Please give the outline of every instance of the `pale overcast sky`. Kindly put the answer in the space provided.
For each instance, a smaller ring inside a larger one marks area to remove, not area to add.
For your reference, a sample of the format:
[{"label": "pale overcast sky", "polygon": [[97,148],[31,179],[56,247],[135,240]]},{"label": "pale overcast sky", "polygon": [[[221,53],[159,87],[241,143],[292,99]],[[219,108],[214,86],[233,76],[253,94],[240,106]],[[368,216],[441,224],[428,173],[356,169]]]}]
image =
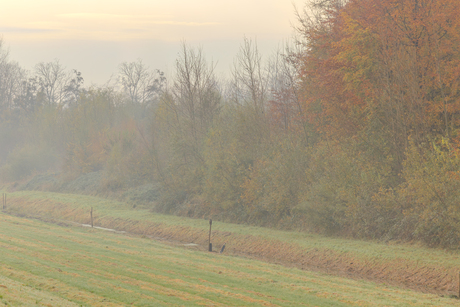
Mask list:
[{"label": "pale overcast sky", "polygon": [[174,61],[180,48],[180,42],[184,40],[191,46],[201,46],[208,59],[218,62],[216,70],[219,75],[229,70],[243,37],[256,38],[260,49],[267,56],[274,51],[279,43],[290,38],[293,30],[291,25],[295,24],[294,5],[302,9],[305,0],[132,0],[128,1],[116,0],[0,0],[0,33],[3,37],[4,43],[9,47],[11,59],[18,61],[24,68],[31,69],[37,62],[58,60],[69,69],[76,69],[82,72],[86,85],[105,83],[117,70],[118,64],[125,61],[134,61],[139,58],[152,68],[157,68],[172,74],[174,69]]}]

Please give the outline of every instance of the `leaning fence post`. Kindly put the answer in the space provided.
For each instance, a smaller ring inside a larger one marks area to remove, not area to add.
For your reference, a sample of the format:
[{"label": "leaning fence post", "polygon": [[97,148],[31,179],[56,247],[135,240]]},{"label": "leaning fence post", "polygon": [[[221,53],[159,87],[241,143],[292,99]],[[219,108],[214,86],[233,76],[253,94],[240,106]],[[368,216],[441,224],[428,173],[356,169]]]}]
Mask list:
[{"label": "leaning fence post", "polygon": [[90,211],[91,223],[91,227],[93,227],[93,208],[92,206]]}]

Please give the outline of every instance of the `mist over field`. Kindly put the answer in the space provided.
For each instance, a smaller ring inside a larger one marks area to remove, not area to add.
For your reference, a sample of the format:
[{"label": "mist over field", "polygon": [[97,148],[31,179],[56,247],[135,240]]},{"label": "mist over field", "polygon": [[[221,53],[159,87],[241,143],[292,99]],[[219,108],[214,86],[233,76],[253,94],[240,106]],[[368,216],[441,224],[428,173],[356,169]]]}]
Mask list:
[{"label": "mist over field", "polygon": [[[262,54],[256,37],[242,36],[225,77],[216,72],[219,60],[208,56],[205,48],[184,41],[176,45],[178,49],[168,73],[142,59],[122,61],[112,68],[115,73],[104,83],[89,83],[78,67],[67,67],[58,59],[37,62],[30,71],[14,60],[3,39],[0,51],[0,177],[3,183],[21,189],[82,193],[135,202],[158,212],[286,229],[304,230],[331,235],[388,240],[420,241],[431,246],[458,248],[460,209],[458,205],[460,162],[458,156],[460,46],[458,38],[460,28],[456,18],[460,5],[451,1],[402,1],[403,6],[391,1],[331,1],[314,1],[292,13],[295,36],[271,52]],[[73,29],[75,20],[97,21],[100,17],[110,23],[123,15],[80,13],[55,15]],[[200,14],[197,21],[179,21],[162,15],[152,22],[157,25],[206,26],[220,24]],[[8,27],[6,31],[25,33],[17,27]]]},{"label": "mist over field", "polygon": [[0,304],[12,306],[254,306],[452,306],[460,297],[460,91],[460,1],[446,0],[299,0],[288,3],[280,0],[108,1],[17,0],[3,2],[0,14],[0,180]]}]

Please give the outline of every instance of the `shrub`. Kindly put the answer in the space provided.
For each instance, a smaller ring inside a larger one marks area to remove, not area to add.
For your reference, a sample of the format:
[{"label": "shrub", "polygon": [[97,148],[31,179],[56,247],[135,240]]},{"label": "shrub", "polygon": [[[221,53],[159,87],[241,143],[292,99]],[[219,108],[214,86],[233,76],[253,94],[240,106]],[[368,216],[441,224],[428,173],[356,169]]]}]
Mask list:
[{"label": "shrub", "polygon": [[397,191],[397,197],[405,218],[413,221],[412,228],[412,233],[414,237],[432,246],[454,247],[460,245],[460,206],[458,201],[460,197],[460,162],[459,149],[445,138],[433,142],[428,146],[422,147],[411,144],[408,150],[403,175],[405,181]]}]

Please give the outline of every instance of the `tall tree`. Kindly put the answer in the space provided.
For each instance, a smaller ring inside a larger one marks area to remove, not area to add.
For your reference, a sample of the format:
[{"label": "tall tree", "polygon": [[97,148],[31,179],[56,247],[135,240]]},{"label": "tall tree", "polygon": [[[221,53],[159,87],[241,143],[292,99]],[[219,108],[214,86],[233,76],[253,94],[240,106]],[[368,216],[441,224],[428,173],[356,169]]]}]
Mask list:
[{"label": "tall tree", "polygon": [[150,105],[157,101],[165,85],[166,79],[163,72],[159,70],[150,71],[148,67],[139,59],[137,62],[124,62],[119,65],[119,76],[121,84],[131,103],[135,104]]},{"label": "tall tree", "polygon": [[9,60],[9,52],[4,48],[3,44],[3,40],[0,39],[0,108],[5,109],[10,109],[14,107],[14,103],[16,99],[20,94],[22,82],[23,83],[26,79],[27,72],[24,69],[20,67],[18,63]]},{"label": "tall tree", "polygon": [[163,178],[166,188],[164,195],[167,200],[163,201],[165,210],[171,210],[170,205],[174,206],[200,194],[203,177],[205,160],[203,154],[206,137],[213,123],[221,108],[222,96],[219,85],[214,74],[215,64],[207,62],[201,49],[194,49],[183,43],[176,64],[176,70],[172,86],[166,90],[162,98],[161,105],[157,112],[157,118],[163,128],[163,133],[167,134],[171,155],[167,157],[168,161],[169,177]]},{"label": "tall tree", "polygon": [[47,62],[49,63],[42,62],[38,63],[35,67],[34,73],[38,80],[39,90],[45,97],[47,104],[56,105],[62,107],[65,105],[69,105],[76,101],[78,98],[81,85],[84,81],[81,75],[81,73],[75,70],[71,71],[66,71],[65,67],[61,65],[59,61],[55,60],[54,62]]}]

